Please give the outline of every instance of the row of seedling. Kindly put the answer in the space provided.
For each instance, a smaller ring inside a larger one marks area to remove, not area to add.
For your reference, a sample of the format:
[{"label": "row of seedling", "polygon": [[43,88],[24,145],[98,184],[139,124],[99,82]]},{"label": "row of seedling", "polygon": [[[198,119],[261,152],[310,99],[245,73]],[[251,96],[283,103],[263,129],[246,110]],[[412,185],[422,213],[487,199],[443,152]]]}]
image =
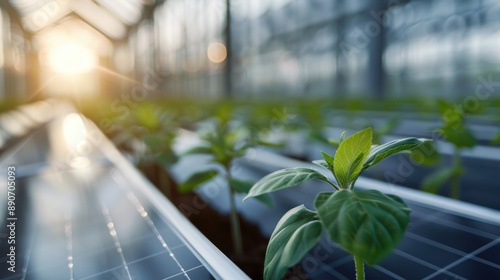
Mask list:
[{"label": "row of seedling", "polygon": [[[381,133],[374,133],[371,128],[364,129],[348,137],[342,136],[338,139],[330,139],[324,135],[323,128],[327,124],[317,103],[301,105],[296,115],[271,105],[253,106],[225,102],[218,106],[204,107],[194,103],[188,110],[176,108],[164,109],[161,105],[149,103],[139,104],[124,118],[116,122],[117,128],[112,137],[118,146],[132,155],[139,166],[152,162],[166,170],[181,157],[196,154],[207,154],[220,168],[209,169],[193,173],[188,179],[173,186],[160,183],[166,195],[170,195],[173,187],[182,192],[192,191],[221,174],[225,179],[230,200],[231,232],[235,254],[244,254],[235,197],[236,193],[247,194],[246,198],[255,198],[268,205],[273,206],[268,193],[300,184],[306,181],[316,179],[332,186],[332,192],[317,194],[314,210],[307,209],[302,205],[292,209],[283,216],[271,236],[266,254],[264,275],[265,279],[277,279],[283,276],[288,268],[298,263],[319,240],[324,229],[332,241],[338,243],[343,249],[352,254],[355,262],[357,279],[364,279],[364,263],[375,264],[389,254],[403,236],[409,220],[410,210],[400,198],[373,190],[358,190],[355,183],[361,173],[389,156],[399,153],[410,153],[425,145],[431,145],[431,140],[412,137],[400,139],[386,143],[380,143],[381,136],[392,127],[387,128]],[[278,150],[286,145],[282,138],[275,142],[272,134],[305,131],[311,139],[330,146],[334,154],[322,153],[322,159],[313,162],[330,172],[334,181],[315,169],[299,167],[276,171],[256,182],[250,182],[235,178],[231,173],[231,166],[234,160],[245,155],[248,149],[257,146],[267,146]],[[439,130],[443,139],[455,145],[454,161],[451,167],[438,171],[423,181],[424,189],[435,192],[446,180],[452,181],[452,196],[458,196],[460,175],[463,171],[460,159],[460,149],[474,147],[475,139],[465,125],[463,113],[452,118],[443,117],[443,125]],[[196,128],[202,144],[182,154],[176,154],[173,146],[179,127]],[[441,101],[440,106],[443,113],[449,112],[447,103]],[[165,183],[171,180],[158,180]]]}]

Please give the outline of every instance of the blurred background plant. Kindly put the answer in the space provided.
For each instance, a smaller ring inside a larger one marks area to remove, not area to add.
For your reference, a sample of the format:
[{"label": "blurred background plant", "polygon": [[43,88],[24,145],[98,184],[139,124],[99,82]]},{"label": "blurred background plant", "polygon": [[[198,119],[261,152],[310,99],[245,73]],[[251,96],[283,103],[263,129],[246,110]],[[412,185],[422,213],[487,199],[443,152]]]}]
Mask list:
[{"label": "blurred background plant", "polygon": [[135,108],[131,109],[130,114],[121,121],[115,123],[118,132],[112,138],[113,142],[124,151],[128,152],[132,160],[153,182],[157,182],[161,191],[168,197],[172,197],[172,191],[173,179],[168,173],[168,169],[179,159],[173,149],[173,144],[179,129],[177,116],[175,111],[170,110],[166,110],[159,106],[151,103],[139,103]]},{"label": "blurred background plant", "polygon": [[[211,162],[216,164],[220,168],[212,168],[194,173],[179,185],[179,191],[184,192],[192,191],[207,182],[213,180],[216,176],[220,175],[224,176],[228,191],[230,206],[231,234],[233,243],[234,253],[238,256],[243,255],[243,243],[237,209],[235,199],[235,194],[240,193],[247,194],[254,183],[236,178],[230,173],[235,159],[245,156],[249,148],[259,145],[271,145],[269,142],[260,140],[263,135],[255,127],[250,128],[243,123],[236,121],[232,121],[234,107],[229,104],[225,104],[219,107],[214,117],[200,124],[200,128],[197,133],[202,141],[202,144],[187,151],[181,156],[188,156],[194,154],[202,154],[211,156]],[[268,205],[273,205],[269,196],[265,195],[256,198]]]},{"label": "blurred background plant", "polygon": [[438,169],[423,180],[422,185],[422,189],[428,192],[436,193],[444,186],[446,182],[450,182],[450,187],[449,196],[455,199],[460,199],[460,177],[466,171],[462,164],[461,155],[462,148],[473,148],[477,141],[471,130],[467,127],[465,118],[469,114],[475,113],[478,111],[469,111],[465,110],[453,103],[443,100],[438,100],[438,108],[442,118],[443,124],[437,131],[446,141],[453,145],[453,149],[451,162],[447,167],[443,167]]}]

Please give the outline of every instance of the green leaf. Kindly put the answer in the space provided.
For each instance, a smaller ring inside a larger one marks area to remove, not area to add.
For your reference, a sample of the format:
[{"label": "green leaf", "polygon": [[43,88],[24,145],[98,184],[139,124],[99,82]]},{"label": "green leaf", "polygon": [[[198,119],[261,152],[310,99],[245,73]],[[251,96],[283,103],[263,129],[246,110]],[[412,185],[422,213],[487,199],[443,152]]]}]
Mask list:
[{"label": "green leaf", "polygon": [[272,142],[264,140],[259,139],[257,142],[257,145],[266,147],[275,148],[281,148],[285,146],[285,142]]},{"label": "green leaf", "polygon": [[266,176],[260,180],[253,186],[248,194],[244,199],[245,200],[251,197],[259,196],[263,194],[294,186],[309,180],[315,179],[319,179],[324,181],[329,182],[326,176],[319,172],[315,170],[310,168],[305,168],[299,167],[297,168],[289,168],[276,171]]},{"label": "green leaf", "polygon": [[[352,188],[355,181],[355,179],[359,176],[353,176],[353,174],[360,168],[358,167],[362,165],[362,159],[363,161],[365,157],[364,153],[360,154],[359,154],[350,165],[348,170],[347,171],[347,177],[350,178],[354,178],[351,182],[351,188]],[[358,175],[360,173],[359,171]]]},{"label": "green leaf", "polygon": [[339,143],[339,144],[343,142],[345,137],[345,133],[347,132],[343,131],[340,138]]},{"label": "green leaf", "polygon": [[166,137],[161,134],[157,133],[153,133],[151,134],[142,136],[142,138],[143,142],[147,145],[149,149],[153,151],[157,150],[162,147],[166,144],[168,140],[167,141]]},{"label": "green leaf", "polygon": [[463,125],[458,126],[450,125],[446,125],[441,130],[445,137],[447,141],[451,142],[454,145],[459,148],[473,148],[476,144],[476,139],[470,130]]},{"label": "green leaf", "polygon": [[422,190],[423,190],[430,193],[437,193],[441,187],[443,187],[446,182],[456,173],[455,168],[445,168],[432,173],[423,180],[422,185]]},{"label": "green leaf", "polygon": [[347,189],[352,181],[354,181],[359,175],[362,170],[362,164],[358,164],[364,161],[368,155],[371,147],[372,130],[371,128],[367,128],[352,135],[341,142],[335,154],[333,165],[333,171],[336,179],[341,187]]},{"label": "green leaf", "polygon": [[177,162],[178,158],[173,152],[173,151],[169,149],[155,156],[156,161],[161,165],[165,167],[168,167],[172,165],[176,162]]},{"label": "green leaf", "polygon": [[443,116],[443,119],[449,115],[453,113],[453,116],[458,115],[460,118],[461,116],[458,110],[454,110],[453,105],[453,104],[443,99],[438,99],[440,100],[437,100],[438,109],[439,113]]},{"label": "green leaf", "polygon": [[156,130],[159,126],[159,120],[158,113],[153,105],[146,103],[143,104],[132,111],[132,115],[134,116],[138,123],[139,124],[151,130]]},{"label": "green leaf", "polygon": [[248,193],[254,184],[253,182],[240,180],[232,178],[230,180],[231,187],[237,192],[242,193]]},{"label": "green leaf", "polygon": [[[253,182],[240,180],[232,178],[230,180],[230,184],[231,188],[237,192],[242,193],[248,193],[254,184]],[[262,194],[264,195],[256,196],[255,198],[265,204],[271,207],[273,206],[273,203],[271,197],[267,194]]]},{"label": "green leaf", "polygon": [[290,210],[281,218],[271,236],[266,253],[264,267],[264,279],[281,279],[288,269],[299,262],[315,244],[319,241],[322,231],[322,227],[315,212],[309,210],[301,205]]},{"label": "green leaf", "polygon": [[183,153],[182,155],[203,154],[212,154],[214,153],[212,148],[211,147],[203,146],[198,146],[193,148],[192,148]]},{"label": "green leaf", "polygon": [[316,160],[312,161],[312,163],[322,167],[328,170],[330,170],[330,165],[324,160]]},{"label": "green leaf", "polygon": [[390,253],[398,244],[404,233],[409,221],[410,210],[402,200],[398,196],[384,194],[376,190],[341,190],[334,193],[320,193],[315,200],[315,206],[322,223],[327,230],[330,238],[351,254],[362,258],[370,265],[376,264]]},{"label": "green leaf", "polygon": [[419,164],[426,166],[432,166],[436,164],[441,160],[441,156],[439,152],[436,147],[435,142],[431,141],[426,141],[414,149],[411,150],[410,154],[410,158]]},{"label": "green leaf", "polygon": [[334,158],[334,157],[326,153],[322,152],[321,153],[324,159],[328,165],[329,166],[329,170],[333,172]]},{"label": "green leaf", "polygon": [[363,170],[364,170],[376,164],[382,160],[397,153],[411,150],[417,147],[426,142],[433,141],[429,139],[416,138],[412,137],[398,140],[394,140],[389,142],[382,145],[377,146],[371,149],[365,162],[363,165]]},{"label": "green leaf", "polygon": [[216,176],[218,175],[218,170],[214,169],[210,169],[212,170],[208,170],[197,172],[193,174],[184,182],[179,185],[179,191],[182,192],[188,192],[193,190],[202,184],[210,180]]}]

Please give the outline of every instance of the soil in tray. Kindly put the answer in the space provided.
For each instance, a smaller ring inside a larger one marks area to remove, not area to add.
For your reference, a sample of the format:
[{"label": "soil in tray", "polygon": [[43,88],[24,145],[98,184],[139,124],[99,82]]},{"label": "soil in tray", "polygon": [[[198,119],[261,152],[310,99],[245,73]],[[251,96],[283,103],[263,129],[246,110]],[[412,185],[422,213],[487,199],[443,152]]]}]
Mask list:
[{"label": "soil in tray", "polygon": [[[231,227],[229,215],[221,215],[207,204],[196,193],[178,193],[176,184],[164,170],[164,169],[155,164],[147,164],[139,167],[145,176],[166,195],[179,210],[217,247],[248,275],[252,279],[262,279],[264,259],[267,246],[269,239],[261,234],[257,226],[240,218],[240,223],[243,241],[244,253],[242,256],[238,256],[233,253],[233,249],[231,235]],[[169,184],[169,190],[164,189],[165,184]],[[158,186],[163,185],[163,187]]]}]

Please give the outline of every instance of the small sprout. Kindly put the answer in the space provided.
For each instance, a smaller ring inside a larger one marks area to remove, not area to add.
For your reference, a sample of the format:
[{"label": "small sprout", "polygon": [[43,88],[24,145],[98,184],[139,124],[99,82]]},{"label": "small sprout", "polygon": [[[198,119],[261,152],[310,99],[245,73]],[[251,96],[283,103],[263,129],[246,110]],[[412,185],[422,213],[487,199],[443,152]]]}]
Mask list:
[{"label": "small sprout", "polygon": [[[212,129],[201,133],[200,138],[204,140],[204,144],[193,148],[185,152],[183,155],[198,154],[204,154],[212,156],[212,162],[219,164],[224,170],[213,169],[197,172],[192,175],[184,182],[180,184],[179,190],[183,192],[192,191],[203,184],[212,180],[218,175],[223,175],[226,179],[228,186],[228,190],[230,197],[231,221],[233,245],[236,255],[243,255],[243,249],[241,233],[237,211],[234,197],[235,193],[248,193],[254,183],[234,178],[230,172],[231,166],[234,159],[244,156],[249,148],[259,144],[261,142],[258,136],[254,136],[250,129],[243,126],[233,128],[226,122],[229,118],[227,110],[229,108],[225,106],[222,111],[224,119],[217,121]],[[269,195],[263,194],[254,197],[259,201],[267,205],[272,206],[272,201]],[[258,134],[258,130],[253,132]]]},{"label": "small sprout", "polygon": [[452,158],[452,165],[446,168],[437,170],[424,179],[421,188],[426,191],[436,193],[443,187],[446,182],[450,181],[450,197],[457,199],[460,199],[460,184],[461,174],[465,172],[461,160],[461,151],[465,148],[473,148],[476,144],[477,141],[472,132],[465,124],[465,119],[466,115],[472,113],[467,111],[462,110],[460,106],[457,106],[444,100],[439,100],[438,103],[439,110],[442,116],[443,124],[437,131],[446,140],[454,146]]},{"label": "small sprout", "polygon": [[367,128],[345,139],[341,136],[341,142],[334,156],[322,152],[323,160],[314,160],[315,164],[330,171],[337,181],[331,182],[326,176],[312,168],[298,167],[279,170],[264,177],[253,186],[244,200],[293,186],[314,179],[323,181],[333,186],[333,192],[318,193],[314,203],[315,211],[307,209],[302,205],[296,207],[287,212],[278,223],[270,239],[266,252],[264,274],[264,279],[280,279],[290,267],[298,263],[319,240],[323,229],[327,232],[330,239],[337,243],[345,250],[354,256],[357,274],[357,279],[364,279],[364,261],[371,265],[376,264],[389,254],[398,244],[404,233],[409,221],[410,210],[402,199],[394,195],[384,194],[376,190],[355,190],[355,183],[361,172],[394,154],[412,150],[432,140],[427,139],[409,138],[392,141],[382,145],[372,145],[372,128]]}]

